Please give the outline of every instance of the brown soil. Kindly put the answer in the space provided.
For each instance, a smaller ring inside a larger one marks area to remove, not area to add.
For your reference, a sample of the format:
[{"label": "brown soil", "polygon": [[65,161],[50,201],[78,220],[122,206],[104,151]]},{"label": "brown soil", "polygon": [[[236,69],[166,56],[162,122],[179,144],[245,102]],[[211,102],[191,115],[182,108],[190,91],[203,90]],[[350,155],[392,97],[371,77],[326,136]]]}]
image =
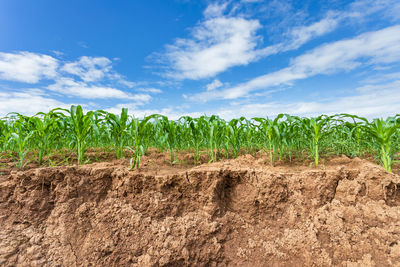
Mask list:
[{"label": "brown soil", "polygon": [[342,157],[327,161],[323,167],[313,168],[294,164],[271,167],[265,164],[263,158],[246,155],[235,159],[193,167],[190,163],[171,166],[168,162],[168,155],[153,153],[143,159],[143,168],[139,171],[129,171],[128,159],[82,166],[69,166],[34,168],[22,171],[7,169],[0,178],[0,265],[9,266],[184,266],[188,265],[213,266],[396,266],[400,266],[400,176],[387,173],[380,167],[365,160]]}]

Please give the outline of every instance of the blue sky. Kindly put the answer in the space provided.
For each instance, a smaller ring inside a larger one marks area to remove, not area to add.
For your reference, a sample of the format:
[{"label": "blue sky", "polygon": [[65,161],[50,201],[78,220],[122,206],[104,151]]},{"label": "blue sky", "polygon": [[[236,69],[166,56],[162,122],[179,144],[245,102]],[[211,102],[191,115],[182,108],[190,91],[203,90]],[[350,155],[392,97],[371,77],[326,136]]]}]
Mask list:
[{"label": "blue sky", "polygon": [[165,0],[109,1],[70,0],[66,1],[36,0],[0,0],[0,116],[15,111],[29,115],[59,107],[68,107],[72,104],[80,104],[86,109],[102,109],[118,113],[122,107],[128,107],[131,114],[139,117],[159,112],[175,119],[183,115],[197,116],[216,114],[228,119],[243,116],[249,117],[274,116],[279,113],[308,116],[346,112],[368,117],[383,117],[400,113],[400,0],[316,1],[260,1],[254,0],[218,1]]}]

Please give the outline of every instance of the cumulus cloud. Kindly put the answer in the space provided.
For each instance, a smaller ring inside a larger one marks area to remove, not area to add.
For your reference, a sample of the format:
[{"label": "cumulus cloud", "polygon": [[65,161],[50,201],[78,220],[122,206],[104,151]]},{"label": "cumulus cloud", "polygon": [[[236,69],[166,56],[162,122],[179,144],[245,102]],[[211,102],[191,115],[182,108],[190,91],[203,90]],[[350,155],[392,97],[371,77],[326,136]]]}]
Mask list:
[{"label": "cumulus cloud", "polygon": [[43,79],[51,79],[57,77],[58,60],[50,56],[46,55],[28,52],[8,53],[4,53],[0,52],[0,79],[28,83],[33,84],[38,82]]},{"label": "cumulus cloud", "polygon": [[381,16],[383,16],[391,20],[396,21],[400,19],[400,2],[396,0],[357,0],[350,4],[349,12],[346,12],[346,16],[356,19],[364,18],[369,15],[374,14],[372,13],[382,12]]},{"label": "cumulus cloud", "polygon": [[263,0],[241,0],[241,2],[246,3],[253,3],[265,1]]},{"label": "cumulus cloud", "polygon": [[39,112],[47,111],[59,107],[63,108],[67,108],[72,104],[67,104],[52,98],[46,96],[46,94],[41,90],[25,90],[18,92],[0,92],[0,116],[5,116],[11,112],[17,112],[26,115],[33,115]]},{"label": "cumulus cloud", "polygon": [[199,93],[191,97],[192,100],[201,100],[206,101],[212,99],[233,99],[244,96],[255,90],[262,89],[267,89],[276,86],[290,83],[296,80],[303,79],[320,74],[330,74],[342,71],[349,71],[361,65],[367,66],[372,65],[392,63],[400,61],[400,24],[377,31],[370,32],[362,34],[354,38],[335,42],[322,45],[292,60],[290,66],[277,71],[256,77],[247,82],[238,85],[224,90]]},{"label": "cumulus cloud", "polygon": [[245,65],[254,60],[257,55],[254,51],[260,38],[256,33],[261,26],[257,20],[249,20],[239,17],[213,17],[201,23],[192,30],[192,38],[186,39],[177,39],[174,44],[167,46],[166,58],[172,65],[172,70],[166,74],[167,76],[179,79],[199,79],[213,76],[233,66],[241,65]]},{"label": "cumulus cloud", "polygon": [[105,86],[101,86],[88,84],[84,82],[78,82],[70,78],[64,78],[57,79],[56,83],[49,85],[46,89],[56,92],[72,97],[72,96],[90,99],[111,99],[109,98],[119,99],[136,100],[142,102],[148,102],[151,98],[151,96],[147,94],[130,94],[115,88]]},{"label": "cumulus cloud", "polygon": [[67,63],[60,69],[63,71],[75,75],[79,77],[86,82],[91,82],[98,81],[104,78],[107,73],[111,71],[111,60],[105,57],[94,57],[83,56],[79,60],[75,62]]},{"label": "cumulus cloud", "polygon": [[172,45],[167,45],[165,54],[161,56],[161,61],[166,62],[168,71],[163,74],[168,77],[178,79],[189,79],[196,80],[204,78],[212,77],[234,66],[243,66],[267,56],[299,48],[302,45],[311,39],[325,34],[334,30],[337,26],[340,18],[330,13],[321,20],[308,25],[295,27],[288,31],[286,38],[282,42],[272,45],[264,47],[260,47],[263,40],[262,35],[257,32],[263,27],[257,19],[249,19],[244,16],[238,15],[232,15],[237,6],[233,7],[227,16],[226,13],[228,9],[229,1],[210,3],[204,11],[205,20],[199,22],[197,26],[191,29],[191,36],[188,38],[178,38]]},{"label": "cumulus cloud", "polygon": [[319,21],[306,26],[296,27],[289,31],[287,39],[279,43],[261,48],[262,36],[257,33],[262,27],[258,19],[247,19],[241,16],[225,16],[223,14],[227,7],[228,1],[222,4],[214,3],[209,5],[204,13],[206,19],[192,29],[190,38],[180,38],[175,40],[174,44],[166,46],[166,53],[161,58],[169,64],[169,71],[164,75],[177,79],[189,79],[196,80],[204,78],[212,77],[232,67],[245,65],[258,60],[263,57],[298,48],[311,39],[333,31],[337,26],[339,19],[330,15]]},{"label": "cumulus cloud", "polygon": [[176,120],[183,116],[199,117],[203,115],[204,115],[204,113],[198,112],[187,112],[175,107],[176,108],[169,107],[158,109],[157,108],[151,109],[142,109],[135,103],[128,103],[124,104],[118,104],[110,108],[106,109],[105,110],[112,113],[116,113],[116,114],[120,113],[122,108],[128,108],[128,113],[136,118],[143,118],[150,115],[157,114],[163,115],[168,117],[168,118],[172,120]]},{"label": "cumulus cloud", "polygon": [[183,116],[187,116],[198,117],[204,115],[218,115],[227,120],[244,116],[248,118],[259,117],[274,117],[281,113],[286,113],[299,116],[317,116],[323,114],[331,115],[342,113],[356,114],[371,119],[378,117],[384,117],[396,115],[400,109],[400,94],[398,94],[400,87],[400,80],[396,80],[388,83],[372,84],[367,84],[357,88],[348,90],[346,96],[337,97],[329,99],[312,101],[298,101],[286,102],[282,101],[244,102],[232,102],[219,107],[203,109],[201,107],[193,111],[188,111],[179,107],[155,109],[142,109],[135,103],[119,104],[107,110],[116,113],[120,112],[121,108],[125,107],[129,107],[129,113],[140,118],[153,114],[162,114],[167,116],[171,119],[177,119]]},{"label": "cumulus cloud", "polygon": [[340,18],[329,15],[328,16],[316,22],[306,26],[302,26],[296,27],[291,30],[289,34],[290,38],[289,37],[290,41],[285,45],[283,50],[289,50],[298,48],[313,38],[320,36],[333,31],[338,25]]},{"label": "cumulus cloud", "polygon": [[[80,84],[80,87],[85,88],[89,88],[93,91],[97,89],[99,91],[94,95],[102,95],[106,96],[108,91],[110,93],[110,97],[114,96],[118,98],[122,98],[127,95],[123,92],[119,90],[112,88],[109,86],[98,86],[97,83],[103,84],[107,82],[116,82],[120,85],[125,86],[129,88],[134,88],[136,85],[136,83],[125,79],[125,77],[120,74],[116,72],[112,69],[112,61],[105,57],[96,57],[82,56],[76,61],[66,63],[62,66],[61,70],[65,78],[66,74],[72,75],[75,79],[79,79],[84,82],[75,82],[76,84]],[[67,80],[70,80],[73,78],[68,77]],[[66,80],[66,79],[61,79],[61,80]],[[57,84],[54,86],[58,86]]]},{"label": "cumulus cloud", "polygon": [[389,18],[396,19],[400,17],[393,14],[393,10],[400,10],[400,2],[393,0],[381,0],[377,1],[367,0],[359,0],[349,5],[342,11],[328,10],[319,20],[306,23],[293,23],[287,26],[286,33],[281,35],[281,41],[262,47],[264,36],[260,33],[262,28],[275,28],[276,24],[262,25],[257,18],[249,19],[253,14],[241,14],[242,7],[251,2],[262,2],[252,0],[234,4],[230,1],[218,1],[209,4],[204,12],[204,19],[189,31],[191,35],[187,38],[178,38],[172,45],[167,45],[165,53],[158,57],[159,61],[166,63],[167,70],[163,72],[164,76],[181,80],[186,79],[197,80],[214,76],[236,66],[243,66],[269,56],[297,49],[309,41],[334,31],[342,24],[354,24],[367,19],[370,15],[378,13]]},{"label": "cumulus cloud", "polygon": [[370,119],[378,117],[384,117],[396,115],[400,109],[400,94],[398,93],[400,89],[400,80],[389,83],[371,86],[367,85],[352,91],[356,92],[352,95],[340,97],[323,101],[298,101],[286,103],[282,102],[253,103],[249,104],[228,106],[214,111],[214,112],[224,118],[229,119],[240,116],[253,117],[273,117],[281,113],[287,113],[292,115],[305,116],[316,116],[322,114],[326,114],[330,115],[342,113],[356,114],[360,116],[364,116]]},{"label": "cumulus cloud", "polygon": [[203,13],[206,18],[215,17],[222,17],[229,3],[230,2],[226,1],[221,3],[217,2],[209,4]]},{"label": "cumulus cloud", "polygon": [[115,80],[120,84],[125,86],[129,88],[132,88],[136,86],[137,84],[137,83],[130,81],[126,80],[123,76],[117,73],[112,73],[111,78],[111,79]]},{"label": "cumulus cloud", "polygon": [[158,94],[162,93],[163,91],[157,88],[149,87],[151,88],[138,88],[137,91],[149,93]]},{"label": "cumulus cloud", "polygon": [[206,89],[207,87],[207,91],[211,91],[215,89],[219,88],[224,85],[223,84],[220,80],[216,79],[214,79],[211,83],[207,84]]},{"label": "cumulus cloud", "polygon": [[[105,57],[90,57],[86,56],[80,57],[77,61],[69,62],[62,61],[47,55],[28,52],[19,52],[15,53],[0,53],[0,80],[9,80],[32,84],[42,82],[38,87],[47,90],[69,97],[77,97],[89,99],[124,99],[141,103],[147,103],[152,98],[148,93],[134,94],[118,89],[119,84],[132,89],[136,84],[127,80],[120,74],[116,72],[112,69],[112,61]],[[5,98],[20,99],[23,104],[25,100],[17,91],[10,96],[8,92]],[[41,95],[36,95],[32,95],[36,100],[47,99]],[[26,91],[20,90],[24,92],[23,96],[27,98],[32,91]],[[50,99],[48,103],[59,103],[54,101]],[[156,89],[152,89],[154,94]],[[46,79],[45,84],[42,80]]]},{"label": "cumulus cloud", "polygon": [[[394,92],[399,92],[400,90],[400,80],[395,80],[389,83],[367,84],[356,88],[356,92],[357,91],[361,93],[365,93],[376,92],[382,90],[386,90],[386,91],[390,90]],[[400,77],[400,76],[395,77],[397,78]]]},{"label": "cumulus cloud", "polygon": [[256,59],[260,59],[260,58],[297,49],[311,40],[329,33],[335,30],[339,23],[342,18],[337,16],[329,15],[316,22],[312,23],[308,25],[299,26],[291,28],[285,35],[285,39],[279,43],[261,48],[255,51],[257,55]]}]

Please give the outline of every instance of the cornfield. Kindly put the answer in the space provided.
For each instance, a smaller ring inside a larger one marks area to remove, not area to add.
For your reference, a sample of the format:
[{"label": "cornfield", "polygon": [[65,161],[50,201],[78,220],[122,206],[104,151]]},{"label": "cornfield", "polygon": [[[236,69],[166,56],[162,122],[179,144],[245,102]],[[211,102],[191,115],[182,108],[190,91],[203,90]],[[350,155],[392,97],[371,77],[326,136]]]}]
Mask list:
[{"label": "cornfield", "polygon": [[176,151],[185,151],[193,153],[195,162],[199,164],[201,154],[207,154],[210,163],[223,158],[234,158],[243,153],[255,154],[259,151],[266,151],[269,156],[268,161],[273,166],[277,160],[287,160],[311,158],[315,166],[319,166],[321,156],[346,155],[350,157],[363,156],[371,156],[381,163],[387,171],[391,173],[391,166],[398,161],[400,141],[400,115],[370,121],[365,118],[349,114],[323,115],[312,118],[308,118],[279,114],[275,119],[263,118],[247,119],[243,117],[227,121],[215,115],[196,118],[184,116],[176,120],[170,120],[165,116],[156,114],[140,119],[128,115],[128,109],[123,109],[119,115],[100,110],[84,113],[81,106],[73,106],[69,109],[56,108],[47,113],[39,113],[31,117],[12,112],[0,120],[0,139],[1,157],[14,157],[18,168],[23,168],[29,161],[35,161],[41,165],[49,164],[44,160],[46,155],[63,153],[62,151],[74,151],[78,164],[86,163],[85,152],[90,148],[97,148],[115,152],[116,158],[130,157],[131,168],[140,168],[141,158],[151,146],[162,151],[169,151],[171,164],[178,162]]}]

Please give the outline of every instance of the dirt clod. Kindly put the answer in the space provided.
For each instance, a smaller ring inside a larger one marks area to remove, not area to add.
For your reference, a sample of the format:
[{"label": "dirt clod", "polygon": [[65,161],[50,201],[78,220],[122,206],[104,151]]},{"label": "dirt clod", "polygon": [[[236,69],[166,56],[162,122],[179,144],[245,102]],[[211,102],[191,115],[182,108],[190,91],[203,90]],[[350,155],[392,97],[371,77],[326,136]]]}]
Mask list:
[{"label": "dirt clod", "polygon": [[0,265],[5,266],[214,266],[394,266],[400,262],[400,176],[386,173],[381,167],[360,159],[332,160],[323,168],[271,167],[247,154],[236,159],[192,167],[152,171],[141,170],[129,171],[129,167],[121,163],[98,163],[82,166],[66,166],[15,171],[0,176]]}]

